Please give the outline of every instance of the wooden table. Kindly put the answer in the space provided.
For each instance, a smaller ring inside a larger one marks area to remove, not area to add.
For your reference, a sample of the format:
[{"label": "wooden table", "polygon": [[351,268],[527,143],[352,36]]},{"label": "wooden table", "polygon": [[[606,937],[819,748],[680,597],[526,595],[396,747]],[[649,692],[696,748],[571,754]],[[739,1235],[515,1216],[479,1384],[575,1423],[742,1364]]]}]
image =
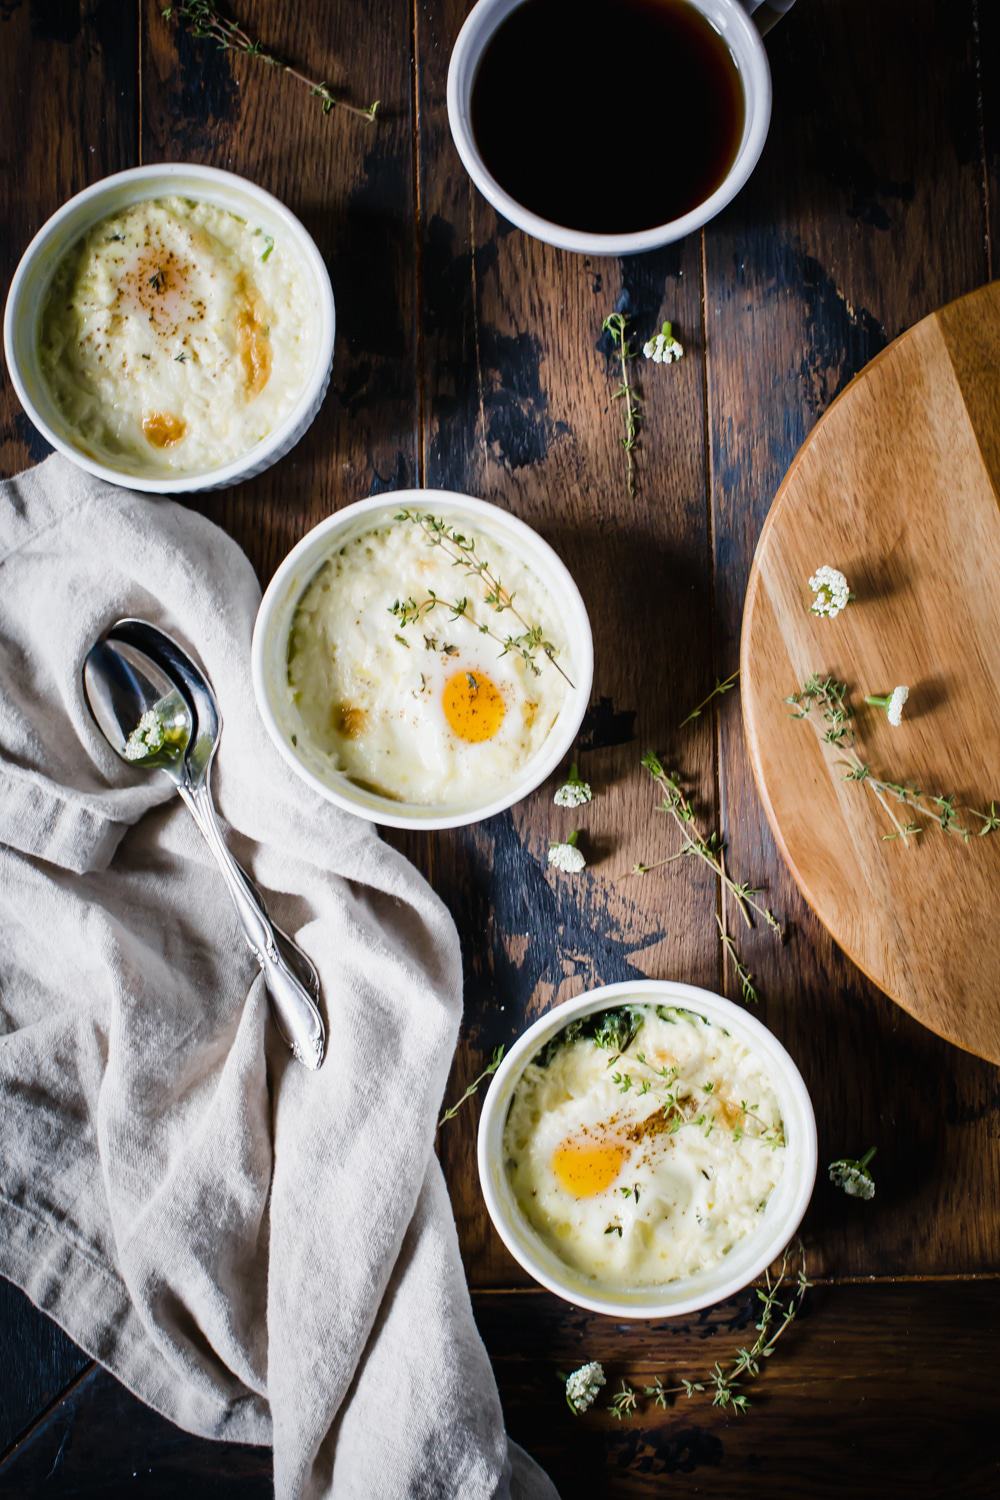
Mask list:
[{"label": "wooden table", "polygon": [[[769,38],[776,101],[770,140],[750,187],[703,236],[628,262],[583,260],[532,242],[498,219],[467,181],[449,140],[444,102],[447,58],[468,0],[342,0],[331,6],[240,0],[240,12],[275,45],[383,112],[376,126],[320,110],[289,81],[195,41],[161,19],[158,0],[4,1],[0,6],[1,286],[31,234],[67,196],[107,173],[141,161],[188,158],[234,169],[269,187],[303,217],[330,262],[340,327],[332,389],[319,420],[288,460],[242,489],[196,502],[245,546],[264,580],[309,525],[364,494],[415,484],[460,489],[507,505],[547,535],[578,578],[595,624],[598,670],[579,760],[598,795],[584,817],[592,868],[576,882],[547,872],[543,853],[558,821],[549,790],[476,829],[400,840],[451,906],[463,937],[467,977],[466,1022],[449,1089],[455,1095],[491,1052],[552,1003],[594,983],[665,974],[738,995],[715,936],[716,886],[692,860],[639,880],[623,873],[670,848],[637,759],[656,746],[686,773],[705,816],[725,829],[732,868],[765,890],[792,932],[783,949],[763,930],[742,943],[764,996],[759,1013],[797,1058],[816,1101],[822,1162],[877,1144],[878,1198],[863,1205],[820,1182],[804,1229],[817,1286],[759,1385],[752,1414],[735,1420],[699,1399],[616,1424],[606,1411],[573,1419],[556,1374],[592,1357],[638,1385],[665,1371],[694,1378],[747,1340],[753,1302],[748,1294],[682,1323],[625,1325],[579,1312],[529,1285],[492,1233],[479,1200],[474,1160],[475,1104],[440,1138],[481,1331],[493,1358],[511,1432],[540,1457],[566,1496],[613,1495],[987,1497],[999,1489],[995,1341],[1000,1319],[1000,1083],[995,1069],[942,1043],[886,1000],[839,954],[798,896],[776,854],[750,779],[736,693],[681,731],[679,719],[735,663],[743,596],[755,541],[777,485],[802,439],[839,389],[889,340],[933,308],[991,278],[1000,216],[1000,13],[981,0],[803,0]],[[0,1334],[0,1495],[268,1495],[269,1454],[195,1441],[140,1406],[6,1285]],[[678,367],[641,370],[645,415],[635,500],[624,493],[619,418],[600,320],[623,298],[643,335],[671,317],[688,352]],[[10,473],[45,455],[5,380],[0,395],[0,464]],[[628,88],[651,87],[639,60],[622,59],[627,85],[584,100],[626,137]],[[664,142],[632,143],[665,171],[675,129],[664,90]],[[996,912],[983,913],[983,941],[995,941]]]}]

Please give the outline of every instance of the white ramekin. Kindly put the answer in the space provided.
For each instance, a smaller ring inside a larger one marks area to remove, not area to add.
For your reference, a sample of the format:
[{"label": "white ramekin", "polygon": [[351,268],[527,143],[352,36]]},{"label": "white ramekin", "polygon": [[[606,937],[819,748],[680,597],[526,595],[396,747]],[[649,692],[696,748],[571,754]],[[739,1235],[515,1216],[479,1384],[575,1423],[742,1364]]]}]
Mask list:
[{"label": "white ramekin", "polygon": [[[531,212],[512,198],[489,172],[479,152],[471,124],[471,95],[481,57],[496,29],[523,0],[478,0],[466,19],[452,51],[447,83],[447,109],[451,131],[460,159],[481,193],[504,218],[537,239],[579,254],[617,256],[639,253],[682,239],[715,217],[739,192],[756,166],[766,139],[771,113],[771,78],[766,52],[747,11],[757,9],[762,0],[747,0],[746,7],[737,0],[692,0],[729,45],[741,76],[745,98],[744,130],[734,161],[724,181],[701,205],[671,222],[639,232],[612,234],[584,232],[558,225]],[[671,118],[668,93],[665,89],[663,140],[640,143],[649,158],[649,171],[669,172],[670,153],[684,150],[684,120]],[[530,109],[530,102],[517,98],[517,79],[512,80],[511,108]],[[582,107],[597,108],[597,100],[582,100]],[[636,87],[655,86],[643,81],[639,74]]]},{"label": "white ramekin", "polygon": [[[329,385],[335,337],[334,298],[327,269],[315,242],[298,219],[276,198],[240,176],[207,166],[170,163],[139,166],[101,179],[66,202],[40,229],[21,258],[9,289],[4,320],[4,351],[12,383],[29,418],[46,440],[75,464],[98,477],[139,491],[163,494],[189,493],[220,488],[254,477],[282,458],[303,436],[319,410]],[[314,366],[293,409],[266,439],[232,462],[206,471],[173,476],[133,474],[98,462],[75,445],[40,373],[38,357],[38,324],[47,288],[62,256],[81,235],[105,217],[135,203],[169,194],[207,201],[244,218],[268,232],[292,241],[313,284],[313,303],[317,332]]]},{"label": "white ramekin", "polygon": [[[255,625],[252,647],[252,676],[257,705],[268,732],[284,759],[315,792],[349,812],[385,826],[430,830],[457,827],[485,819],[513,805],[538,787],[570,752],[589,703],[593,674],[593,645],[589,618],[575,581],[551,547],[529,526],[496,505],[457,493],[430,489],[415,489],[381,494],[349,505],[319,524],[302,539],[280,565],[264,595]],[[567,640],[567,656],[560,659],[574,685],[545,744],[517,778],[498,793],[495,789],[479,804],[454,808],[401,803],[364,790],[336,771],[318,773],[307,752],[290,742],[296,726],[287,686],[287,640],[298,600],[318,567],[341,545],[406,508],[442,515],[488,541],[492,537],[529,564],[553,600]]]},{"label": "white ramekin", "polygon": [[[591,991],[553,1008],[519,1037],[493,1078],[485,1099],[478,1134],[478,1166],[485,1202],[496,1230],[515,1259],[544,1287],[577,1306],[619,1318],[663,1318],[690,1313],[730,1297],[753,1281],[780,1254],[798,1228],[812,1195],[817,1169],[817,1139],[814,1111],[802,1077],[787,1051],[762,1024],[737,1005],[704,989],[678,982],[654,980],[615,984]],[[784,1170],[756,1228],[720,1263],[692,1277],[643,1289],[604,1291],[565,1265],[537,1234],[519,1209],[504,1168],[503,1134],[509,1108],[524,1069],[541,1048],[573,1018],[630,1002],[675,1005],[703,1014],[749,1046],[767,1064],[781,1110],[787,1144]]]}]

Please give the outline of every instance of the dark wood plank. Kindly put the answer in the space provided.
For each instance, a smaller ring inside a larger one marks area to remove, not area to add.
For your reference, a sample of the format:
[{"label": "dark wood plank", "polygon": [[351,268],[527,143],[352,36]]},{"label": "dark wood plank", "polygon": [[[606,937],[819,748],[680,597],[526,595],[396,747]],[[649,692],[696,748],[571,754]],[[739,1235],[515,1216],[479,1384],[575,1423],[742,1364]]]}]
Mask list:
[{"label": "dark wood plank", "polygon": [[[1000,1473],[995,1443],[995,1401],[991,1383],[976,1374],[991,1368],[1000,1300],[1000,1282],[978,1281],[816,1287],[751,1394],[752,1411],[741,1419],[713,1408],[707,1396],[681,1399],[662,1410],[645,1398],[636,1417],[617,1424],[604,1402],[581,1418],[567,1411],[559,1374],[595,1357],[605,1363],[609,1393],[624,1379],[639,1390],[657,1379],[699,1379],[753,1338],[754,1300],[748,1293],[688,1320],[623,1324],[582,1312],[540,1292],[479,1292],[474,1298],[477,1321],[494,1364],[510,1430],[548,1469],[563,1494],[602,1495],[614,1500],[662,1493],[664,1485],[721,1500],[793,1494],[797,1500],[837,1500],[846,1491],[864,1500],[905,1493],[912,1500],[977,1500],[995,1495]],[[102,1371],[85,1378],[0,1469],[0,1496],[54,1495],[85,1500],[139,1486],[143,1496],[270,1494],[269,1450],[203,1442],[175,1428],[133,1398]]]},{"label": "dark wood plank", "polygon": [[[3,233],[0,237],[0,284],[5,294],[18,260],[35,232],[66,199],[101,177],[134,164],[137,132],[136,90],[137,24],[135,5],[103,0],[91,5],[29,4],[22,0],[0,4],[0,177],[2,181]],[[7,475],[43,458],[50,451],[22,411],[7,378],[0,353],[0,471]]]},{"label": "dark wood plank", "polygon": [[63,1390],[89,1366],[90,1360],[50,1319],[35,1309],[26,1296],[9,1283],[0,1280],[0,1459],[25,1431],[37,1414],[53,1403]]},{"label": "dark wood plank", "polygon": [[274,193],[303,219],[330,267],[337,312],[337,344],[331,388],[319,417],[301,443],[278,467],[239,488],[193,502],[241,542],[265,582],[290,547],[324,515],[367,494],[414,483],[416,472],[416,422],[410,18],[407,0],[379,5],[377,14],[365,6],[311,7],[275,0],[240,5],[240,19],[271,47],[357,102],[382,99],[375,125],[335,111],[324,118],[319,102],[293,81],[245,57],[221,52],[162,18],[160,0],[145,0],[142,75],[142,159],[198,161],[238,172]]},{"label": "dark wood plank", "polygon": [[96,1367],[84,1377],[46,1419],[33,1430],[0,1467],[0,1496],[15,1500],[32,1500],[35,1496],[74,1500],[105,1500],[109,1496],[135,1494],[149,1500],[175,1500],[181,1493],[190,1500],[265,1500],[273,1494],[271,1449],[207,1441],[186,1433],[137,1400],[106,1372]]},{"label": "dark wood plank", "polygon": [[[136,5],[107,0],[85,6],[19,3],[0,4],[0,239],[0,284],[4,297],[17,262],[33,235],[64,200],[102,176],[135,164],[138,114],[135,84],[138,38]],[[87,1358],[15,1288],[0,1282],[0,1454],[88,1363]],[[45,457],[49,449],[21,411],[0,356],[0,473],[11,474]]]},{"label": "dark wood plank", "polygon": [[977,93],[978,121],[981,137],[979,144],[983,167],[983,196],[984,236],[989,278],[993,280],[1000,272],[1000,72],[995,61],[1000,54],[1000,10],[989,0],[973,0],[975,54],[977,73]]},{"label": "dark wood plank", "polygon": [[742,1419],[712,1407],[709,1396],[682,1397],[663,1411],[645,1397],[636,1418],[616,1423],[605,1401],[581,1417],[568,1411],[559,1375],[593,1358],[604,1361],[610,1392],[624,1379],[637,1388],[668,1377],[703,1378],[717,1360],[723,1365],[754,1337],[754,1302],[744,1295],[686,1322],[622,1324],[569,1308],[544,1293],[480,1293],[474,1298],[477,1319],[496,1371],[510,1432],[546,1467],[563,1496],[632,1497],[674,1495],[770,1500],[783,1495],[799,1500],[876,1500],[905,1495],[910,1500],[992,1500],[1000,1486],[995,1393],[989,1378],[1000,1306],[1000,1282],[815,1287],[750,1394],[752,1410]]},{"label": "dark wood plank", "polygon": [[[717,988],[721,972],[714,926],[715,894],[711,881],[691,865],[667,884],[627,877],[655,841],[650,790],[637,766],[643,749],[663,744],[710,674],[709,576],[698,241],[625,262],[586,260],[534,242],[498,218],[467,180],[450,140],[445,109],[445,80],[449,51],[468,7],[463,0],[435,0],[417,7],[423,347],[421,356],[425,483],[481,495],[514,511],[552,541],[581,586],[594,627],[596,668],[591,714],[578,743],[580,768],[595,788],[596,802],[575,816],[552,807],[556,779],[511,812],[472,830],[400,842],[448,901],[462,934],[466,971],[466,1037],[456,1061],[451,1089],[457,1093],[497,1042],[508,1042],[549,1005],[596,984],[664,973]],[[639,343],[670,316],[689,352],[676,367],[633,366],[645,402],[636,499],[625,493],[620,410],[610,399],[618,378],[600,325],[623,298]],[[470,1276],[477,1286],[522,1278],[485,1223],[474,1166],[473,1111],[451,1124],[441,1146]],[[576,825],[584,829],[590,869],[575,880],[546,871],[547,844]],[[684,768],[711,816],[715,798],[711,743],[693,743]]]},{"label": "dark wood plank", "polygon": [[[768,39],[776,95],[772,131],[759,168],[744,194],[705,235],[706,294],[718,672],[735,667],[745,586],[753,548],[771,499],[801,440],[840,388],[894,336],[931,310],[986,280],[973,4],[939,0],[844,7],[831,0],[800,4]],[[818,1109],[822,1161],[877,1144],[884,1217],[876,1229],[820,1194],[809,1223],[827,1268],[840,1274],[975,1271],[1000,1265],[1000,1224],[995,1197],[1000,1099],[996,1070],[939,1042],[879,995],[837,950],[798,896],[774,849],[747,762],[734,694],[720,713],[719,750],[732,862],[771,891],[794,931],[787,949],[778,951],[764,932],[743,943],[768,999],[762,1014],[800,1063]],[[999,50],[980,61],[995,89]]]}]

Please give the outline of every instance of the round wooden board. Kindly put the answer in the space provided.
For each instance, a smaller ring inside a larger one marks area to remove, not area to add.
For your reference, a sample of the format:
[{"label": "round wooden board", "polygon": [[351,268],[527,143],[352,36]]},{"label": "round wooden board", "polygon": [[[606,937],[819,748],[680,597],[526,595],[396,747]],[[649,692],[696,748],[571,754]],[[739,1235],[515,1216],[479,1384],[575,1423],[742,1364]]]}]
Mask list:
[{"label": "round wooden board", "polygon": [[[884,351],[840,395],[803,445],[773,502],[751,569],[741,642],[742,701],[748,746],[759,791],[776,840],[801,890],[839,945],[887,994],[940,1036],[1000,1064],[1000,831],[963,843],[931,825],[917,839],[882,841],[892,826],[868,787],[844,780],[836,749],[823,745],[810,722],[794,720],[784,699],[815,672],[847,682],[855,712],[859,753],[877,775],[982,808],[1000,797],[1000,281],[929,315]],[[823,563],[844,571],[857,599],[834,621],[811,615],[808,577]],[[892,730],[882,710],[862,706],[865,693],[885,693],[900,683],[911,689],[903,725]]]}]

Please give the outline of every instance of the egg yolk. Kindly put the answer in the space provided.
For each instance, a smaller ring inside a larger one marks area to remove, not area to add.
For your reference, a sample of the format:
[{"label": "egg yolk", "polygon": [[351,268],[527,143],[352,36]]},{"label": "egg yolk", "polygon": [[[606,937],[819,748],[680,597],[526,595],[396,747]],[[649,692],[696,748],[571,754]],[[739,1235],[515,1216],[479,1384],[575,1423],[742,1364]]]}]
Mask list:
[{"label": "egg yolk", "polygon": [[551,1164],[555,1176],[568,1193],[577,1198],[593,1196],[607,1189],[619,1174],[626,1154],[624,1146],[609,1140],[593,1141],[576,1137],[564,1141],[554,1150]]},{"label": "egg yolk", "polygon": [[452,675],[446,682],[442,697],[442,706],[446,720],[457,737],[469,743],[479,743],[492,739],[498,732],[505,716],[506,708],[502,694],[490,678],[481,673],[462,670]]},{"label": "egg yolk", "polygon": [[334,729],[348,740],[356,739],[363,731],[367,722],[367,714],[365,709],[348,703],[338,703],[333,706],[331,715]]},{"label": "egg yolk", "polygon": [[161,449],[172,446],[183,439],[186,431],[186,424],[183,419],[169,412],[152,412],[144,415],[142,421],[142,430],[148,442],[153,446]]},{"label": "egg yolk", "polygon": [[154,336],[173,338],[204,318],[205,306],[192,289],[193,266],[168,248],[149,242],[133,265],[127,270],[119,286],[114,305],[117,312],[141,309],[149,320],[149,328]]},{"label": "egg yolk", "polygon": [[262,302],[255,288],[241,274],[237,285],[239,308],[236,321],[238,346],[244,373],[244,380],[248,401],[259,395],[270,378],[272,361],[269,331]]}]

